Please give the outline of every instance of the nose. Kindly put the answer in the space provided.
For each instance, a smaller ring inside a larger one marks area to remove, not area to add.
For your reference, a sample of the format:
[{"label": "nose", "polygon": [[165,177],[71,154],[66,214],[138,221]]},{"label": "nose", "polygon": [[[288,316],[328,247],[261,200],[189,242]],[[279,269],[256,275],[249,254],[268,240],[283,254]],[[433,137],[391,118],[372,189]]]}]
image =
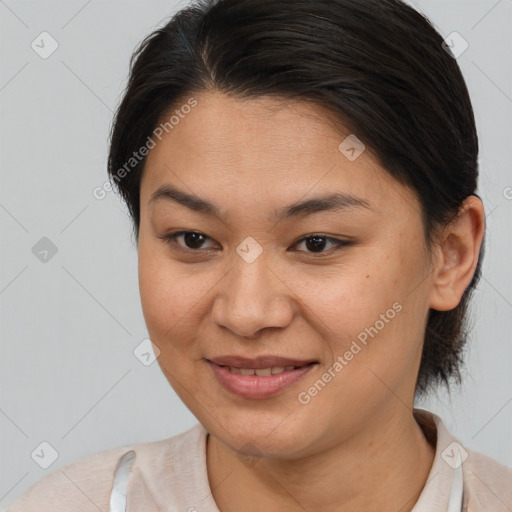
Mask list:
[{"label": "nose", "polygon": [[228,329],[238,336],[248,338],[255,338],[262,330],[270,328],[284,328],[291,323],[294,313],[294,305],[293,294],[283,281],[276,270],[269,267],[262,256],[249,264],[241,258],[237,259],[226,278],[222,280],[213,304],[212,315],[214,323]]}]

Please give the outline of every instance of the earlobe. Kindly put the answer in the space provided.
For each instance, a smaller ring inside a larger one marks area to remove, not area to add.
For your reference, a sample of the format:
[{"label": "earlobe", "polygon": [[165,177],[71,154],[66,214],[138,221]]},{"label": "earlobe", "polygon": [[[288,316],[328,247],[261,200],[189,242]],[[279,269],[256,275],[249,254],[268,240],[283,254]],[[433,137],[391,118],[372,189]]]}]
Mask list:
[{"label": "earlobe", "polygon": [[446,311],[454,309],[459,303],[464,292],[469,285],[476,269],[485,228],[485,219],[482,201],[477,197],[472,195],[465,200],[459,214],[444,230],[438,242],[436,263],[433,272],[432,290],[430,301],[430,307],[435,310]]}]

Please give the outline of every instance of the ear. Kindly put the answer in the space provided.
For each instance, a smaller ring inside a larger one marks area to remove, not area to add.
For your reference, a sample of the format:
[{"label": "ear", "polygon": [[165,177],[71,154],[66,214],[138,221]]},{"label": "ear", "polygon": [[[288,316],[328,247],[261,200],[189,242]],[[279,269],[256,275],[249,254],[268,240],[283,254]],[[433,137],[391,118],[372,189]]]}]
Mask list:
[{"label": "ear", "polygon": [[473,276],[478,262],[479,254],[485,230],[485,216],[482,202],[478,197],[471,195],[464,202],[459,214],[450,224],[445,227],[438,240],[433,277],[433,285],[430,300],[430,307],[435,310],[446,311],[454,309],[459,303],[464,292],[469,285]]}]

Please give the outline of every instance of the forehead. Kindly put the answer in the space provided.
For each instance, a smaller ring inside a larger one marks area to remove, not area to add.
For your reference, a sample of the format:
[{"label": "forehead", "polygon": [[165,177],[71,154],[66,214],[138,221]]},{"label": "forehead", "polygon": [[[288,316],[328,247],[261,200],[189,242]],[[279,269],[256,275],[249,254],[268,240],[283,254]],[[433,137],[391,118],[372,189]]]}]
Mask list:
[{"label": "forehead", "polygon": [[[201,93],[185,98],[161,118],[163,123],[178,110],[172,129],[168,126],[147,157],[141,188],[141,197],[147,201],[151,193],[162,184],[170,182],[205,198],[216,193],[223,193],[227,199],[258,195],[262,203],[291,202],[311,192],[323,193],[336,190],[371,199],[375,207],[393,193],[414,202],[413,193],[401,185],[383,169],[367,146],[356,159],[348,159],[345,150],[353,137],[330,112],[311,102],[286,100],[266,96],[248,99],[235,98],[221,93]],[[185,105],[191,97],[197,102],[193,108],[180,110],[180,105]]]},{"label": "forehead", "polygon": [[[240,161],[249,160],[264,159],[269,156],[282,156],[288,160],[295,155],[297,159],[307,156],[318,159],[319,153],[327,147],[336,148],[341,140],[349,134],[340,124],[335,128],[335,118],[332,113],[311,102],[291,100],[269,96],[253,98],[238,98],[218,92],[209,93],[203,92],[193,96],[198,104],[181,118],[178,123],[163,137],[182,143],[187,150],[192,150],[195,154]],[[180,110],[180,103],[172,108],[172,113]],[[164,114],[163,119],[164,123],[169,114]],[[186,104],[183,98],[181,105]]]}]

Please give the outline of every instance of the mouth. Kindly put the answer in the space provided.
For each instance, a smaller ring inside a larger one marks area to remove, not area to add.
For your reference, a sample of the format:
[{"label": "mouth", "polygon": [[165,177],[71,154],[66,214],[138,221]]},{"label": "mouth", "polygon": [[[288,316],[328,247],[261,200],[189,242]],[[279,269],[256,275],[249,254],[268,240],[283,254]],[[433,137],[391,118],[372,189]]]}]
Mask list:
[{"label": "mouth", "polygon": [[206,360],[218,382],[230,393],[248,399],[261,399],[273,397],[283,392],[297,382],[318,365],[318,361],[310,360],[300,360],[270,356],[266,356],[253,359],[242,358],[237,356],[226,356]]},{"label": "mouth", "polygon": [[256,375],[260,377],[280,374],[286,371],[292,371],[301,368],[300,366],[296,366],[290,365],[291,366],[281,367],[279,366],[263,368],[243,368],[231,367],[223,366],[223,368],[227,368],[230,372],[234,373],[248,376],[252,375]]}]

